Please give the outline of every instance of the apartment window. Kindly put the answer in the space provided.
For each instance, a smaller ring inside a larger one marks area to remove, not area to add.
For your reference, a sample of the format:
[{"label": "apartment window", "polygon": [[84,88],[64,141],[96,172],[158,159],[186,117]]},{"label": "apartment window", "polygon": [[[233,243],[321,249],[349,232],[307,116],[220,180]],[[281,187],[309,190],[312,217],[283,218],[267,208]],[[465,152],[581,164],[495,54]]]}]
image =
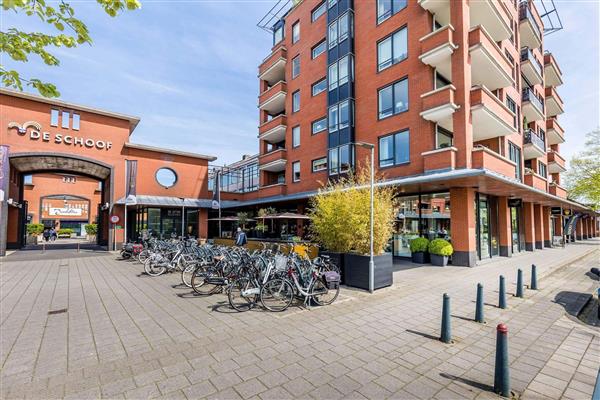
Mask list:
[{"label": "apartment window", "polygon": [[56,127],[58,126],[59,114],[59,110],[53,109],[51,111],[51,120],[50,125]]},{"label": "apartment window", "polygon": [[297,182],[300,181],[300,163],[299,161],[292,163],[292,170],[293,182]]},{"label": "apartment window", "polygon": [[329,150],[329,174],[334,175],[347,172],[351,170],[353,162],[353,154],[352,149],[350,144],[346,144]]},{"label": "apartment window", "polygon": [[405,8],[407,4],[407,0],[377,0],[377,22],[380,23],[384,21],[401,10]]},{"label": "apartment window", "polygon": [[320,55],[321,54],[325,52],[327,46],[325,40],[323,40],[312,48],[312,59],[314,59]]},{"label": "apartment window", "polygon": [[324,15],[327,10],[327,7],[325,2],[323,2],[316,8],[312,11],[312,22],[315,22],[320,16]]},{"label": "apartment window", "polygon": [[328,120],[329,126],[329,132],[334,132],[340,129],[346,128],[351,125],[350,112],[350,100],[345,100],[329,108],[329,116]]},{"label": "apartment window", "polygon": [[438,125],[436,125],[436,148],[442,148],[451,147],[453,144],[453,133],[445,129]]},{"label": "apartment window", "polygon": [[323,131],[327,129],[327,118],[325,117],[313,122],[312,123],[312,134],[315,134]]},{"label": "apartment window", "polygon": [[517,108],[516,104],[514,100],[508,96],[506,98],[506,104],[509,109],[510,110],[515,114],[513,118],[513,125],[516,129],[517,127]]},{"label": "apartment window", "polygon": [[328,32],[328,45],[330,49],[336,46],[352,35],[352,27],[353,19],[351,13],[347,12],[329,25]]},{"label": "apartment window", "polygon": [[521,173],[522,175],[521,166],[521,150],[518,146],[513,143],[509,141],[508,143],[509,147],[509,159],[514,162],[516,163],[516,167],[515,176],[517,179],[521,180]]},{"label": "apartment window", "polygon": [[76,113],[73,113],[72,116],[72,129],[77,130],[81,129],[80,128],[80,115]]},{"label": "apartment window", "polygon": [[547,178],[547,168],[546,164],[545,164],[540,161],[538,161],[538,174],[545,178]]},{"label": "apartment window", "polygon": [[293,148],[300,146],[300,126],[297,126],[292,128],[292,147],[295,147]]},{"label": "apartment window", "polygon": [[298,55],[292,59],[292,79],[296,78],[300,73],[300,56]]},{"label": "apartment window", "polygon": [[33,183],[32,175],[24,175],[23,177],[23,181],[25,185],[32,185]]},{"label": "apartment window", "polygon": [[278,43],[283,40],[284,36],[284,24],[282,23],[274,29],[273,34],[273,41],[274,45]]},{"label": "apartment window", "polygon": [[379,138],[379,163],[380,167],[384,167],[388,166],[397,165],[409,162],[410,157],[409,154],[409,131],[407,130]]},{"label": "apartment window", "polygon": [[333,90],[349,81],[349,79],[353,79],[353,57],[350,55],[346,55],[334,63],[329,66],[328,74],[329,86],[329,91]]},{"label": "apartment window", "polygon": [[300,91],[298,90],[292,94],[292,112],[298,112],[300,109]]},{"label": "apartment window", "polygon": [[325,157],[318,159],[312,161],[312,172],[319,172],[327,169],[327,159],[328,158]]},{"label": "apartment window", "polygon": [[292,43],[295,43],[299,41],[300,37],[300,22],[296,22],[292,27]]},{"label": "apartment window", "polygon": [[315,96],[319,94],[327,89],[327,82],[325,78],[324,78],[319,81],[313,84],[312,87],[312,95]]},{"label": "apartment window", "polygon": [[62,121],[62,125],[61,123],[62,128],[69,128],[70,117],[70,113],[67,111],[62,111],[62,116],[61,114]]},{"label": "apartment window", "polygon": [[378,72],[393,65],[407,58],[407,28],[405,27],[378,43]]},{"label": "apartment window", "polygon": [[434,89],[437,89],[451,84],[451,82],[436,70],[434,71],[435,85]]},{"label": "apartment window", "polygon": [[408,110],[408,81],[405,77],[405,79],[379,90],[378,96],[379,110],[379,120]]},{"label": "apartment window", "polygon": [[339,0],[328,0],[328,8],[332,8],[336,3],[337,5],[337,1]]}]

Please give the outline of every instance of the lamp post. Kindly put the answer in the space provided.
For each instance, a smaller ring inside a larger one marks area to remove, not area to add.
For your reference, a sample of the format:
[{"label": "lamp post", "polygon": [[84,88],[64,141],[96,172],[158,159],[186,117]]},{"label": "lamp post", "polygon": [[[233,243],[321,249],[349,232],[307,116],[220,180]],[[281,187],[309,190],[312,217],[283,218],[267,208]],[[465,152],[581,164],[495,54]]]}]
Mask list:
[{"label": "lamp post", "polygon": [[182,200],[182,208],[181,227],[181,236],[182,240],[184,239],[184,235],[185,229],[184,224],[185,226],[185,198],[183,197],[178,198],[181,200]]},{"label": "lamp post", "polygon": [[370,150],[371,163],[370,180],[370,249],[369,272],[369,292],[372,293],[374,292],[374,165],[374,153],[375,145],[370,143],[362,142],[356,142],[355,145],[365,148]]}]

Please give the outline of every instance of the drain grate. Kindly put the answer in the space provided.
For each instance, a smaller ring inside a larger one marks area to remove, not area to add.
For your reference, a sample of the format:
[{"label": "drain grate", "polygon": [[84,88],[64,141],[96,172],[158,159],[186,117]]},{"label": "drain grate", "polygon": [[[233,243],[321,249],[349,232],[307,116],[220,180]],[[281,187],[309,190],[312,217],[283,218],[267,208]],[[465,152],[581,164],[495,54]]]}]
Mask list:
[{"label": "drain grate", "polygon": [[59,314],[67,312],[67,308],[63,308],[65,309],[53,310],[49,311],[48,314],[48,315],[52,315]]}]

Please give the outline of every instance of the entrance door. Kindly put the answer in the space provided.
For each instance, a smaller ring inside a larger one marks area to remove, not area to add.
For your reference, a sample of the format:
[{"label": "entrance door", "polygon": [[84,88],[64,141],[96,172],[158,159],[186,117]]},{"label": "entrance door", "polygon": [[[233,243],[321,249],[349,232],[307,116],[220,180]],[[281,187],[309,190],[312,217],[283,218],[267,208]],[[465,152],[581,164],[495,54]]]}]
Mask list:
[{"label": "entrance door", "polygon": [[513,254],[522,251],[519,235],[520,229],[520,222],[519,213],[520,209],[516,207],[510,207],[511,217],[511,234],[512,252]]},{"label": "entrance door", "polygon": [[479,259],[491,258],[491,246],[490,223],[490,218],[489,203],[486,195],[479,195],[478,204],[478,221],[479,231],[478,237]]}]

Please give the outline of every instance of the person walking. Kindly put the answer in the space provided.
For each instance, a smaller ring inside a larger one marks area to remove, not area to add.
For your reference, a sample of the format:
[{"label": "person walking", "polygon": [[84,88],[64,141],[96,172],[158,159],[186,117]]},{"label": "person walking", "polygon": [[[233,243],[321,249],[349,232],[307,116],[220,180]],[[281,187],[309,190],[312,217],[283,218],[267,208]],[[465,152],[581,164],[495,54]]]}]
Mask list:
[{"label": "person walking", "polygon": [[242,231],[241,227],[238,227],[237,229],[237,233],[236,238],[235,245],[241,247],[247,244],[247,237],[245,233],[245,232]]},{"label": "person walking", "polygon": [[51,241],[55,241],[57,237],[57,232],[53,226],[50,230],[50,239]]},{"label": "person walking", "polygon": [[44,241],[48,242],[51,235],[50,230],[48,228],[44,229],[42,236],[43,234]]}]

